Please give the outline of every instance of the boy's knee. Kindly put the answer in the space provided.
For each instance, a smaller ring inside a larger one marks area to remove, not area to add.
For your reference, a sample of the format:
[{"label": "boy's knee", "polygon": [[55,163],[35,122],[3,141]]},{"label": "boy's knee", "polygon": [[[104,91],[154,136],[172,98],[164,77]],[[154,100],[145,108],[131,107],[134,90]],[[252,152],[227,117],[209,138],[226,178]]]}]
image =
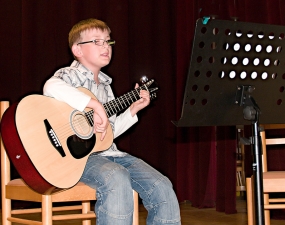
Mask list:
[{"label": "boy's knee", "polygon": [[156,191],[161,192],[166,198],[169,197],[169,193],[171,195],[174,193],[173,186],[170,180],[166,177],[163,178],[165,179],[163,179],[159,182],[157,186]]},{"label": "boy's knee", "polygon": [[110,186],[113,186],[117,188],[129,189],[130,191],[131,187],[131,181],[129,172],[123,167],[118,165],[118,167],[113,169],[113,170],[106,178],[106,184],[113,184]]},{"label": "boy's knee", "polygon": [[126,219],[132,216],[134,207],[133,200],[133,192],[130,181],[130,178],[127,170],[123,168],[119,167],[113,170],[106,179],[105,185],[98,188],[97,193],[97,200],[99,204],[96,204],[98,207],[97,211],[103,216],[115,219]]},{"label": "boy's knee", "polygon": [[111,170],[104,178],[104,185],[100,186],[97,190],[98,194],[104,195],[108,194],[116,196],[116,198],[124,198],[129,201],[129,194],[132,198],[132,189],[130,177],[129,172],[123,167],[119,165]]}]

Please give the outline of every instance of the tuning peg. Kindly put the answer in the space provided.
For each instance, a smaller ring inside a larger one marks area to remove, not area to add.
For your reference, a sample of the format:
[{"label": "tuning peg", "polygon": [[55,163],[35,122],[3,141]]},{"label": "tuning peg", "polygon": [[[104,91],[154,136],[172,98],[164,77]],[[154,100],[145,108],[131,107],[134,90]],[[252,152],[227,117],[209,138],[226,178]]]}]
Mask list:
[{"label": "tuning peg", "polygon": [[143,75],[145,76],[143,76],[140,78],[140,82],[143,84],[145,84],[148,80],[147,76]]}]

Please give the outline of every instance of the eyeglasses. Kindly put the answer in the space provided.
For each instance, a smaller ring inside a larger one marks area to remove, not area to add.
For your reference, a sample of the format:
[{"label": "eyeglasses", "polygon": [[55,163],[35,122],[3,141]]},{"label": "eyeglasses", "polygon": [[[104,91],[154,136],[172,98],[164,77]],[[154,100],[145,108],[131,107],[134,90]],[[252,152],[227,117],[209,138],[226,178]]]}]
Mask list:
[{"label": "eyeglasses", "polygon": [[95,45],[102,46],[106,43],[104,42],[106,42],[108,46],[114,46],[115,44],[115,40],[108,40],[100,39],[96,39],[94,40],[83,42],[77,43],[77,45],[82,44],[92,43],[92,41]]}]

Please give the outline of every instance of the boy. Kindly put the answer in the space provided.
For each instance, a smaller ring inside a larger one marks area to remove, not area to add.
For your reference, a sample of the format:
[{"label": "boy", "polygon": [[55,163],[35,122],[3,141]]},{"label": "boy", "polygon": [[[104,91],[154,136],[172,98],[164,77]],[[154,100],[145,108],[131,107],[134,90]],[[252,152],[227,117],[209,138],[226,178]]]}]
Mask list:
[{"label": "boy", "polygon": [[[96,190],[96,194],[97,200],[95,205],[96,221],[97,225],[132,225],[133,201],[133,189],[137,191],[142,199],[144,205],[148,211],[147,224],[159,225],[162,224],[169,224],[176,225],[181,224],[180,217],[179,205],[171,184],[169,180],[164,176],[141,160],[118,150],[114,142],[109,149],[99,154],[91,154],[88,159],[81,181],[85,183]],[[52,78],[47,81],[44,87],[44,94],[65,102],[74,108],[81,111],[88,107],[94,109],[94,132],[102,133],[101,139],[104,138],[108,124],[110,123],[114,134],[114,138],[120,135],[135,123],[137,122],[137,112],[147,106],[150,101],[149,93],[144,90],[140,91],[140,99],[136,101],[123,113],[118,116],[114,115],[108,119],[101,104],[108,102],[115,98],[110,86],[112,79],[105,74],[101,72],[101,68],[109,64],[112,54],[112,46],[116,42],[110,39],[110,28],[102,21],[94,19],[87,19],[80,22],[73,26],[69,34],[69,45],[73,54],[75,59],[70,67],[63,68],[57,71]],[[78,87],[84,87],[90,90],[96,97],[98,101],[92,98],[76,89]]]}]

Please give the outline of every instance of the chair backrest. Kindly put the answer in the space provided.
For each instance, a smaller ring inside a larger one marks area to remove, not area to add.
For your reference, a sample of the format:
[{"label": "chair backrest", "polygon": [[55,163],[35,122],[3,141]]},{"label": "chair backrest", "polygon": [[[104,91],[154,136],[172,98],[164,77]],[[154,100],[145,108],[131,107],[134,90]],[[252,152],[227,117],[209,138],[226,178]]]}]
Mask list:
[{"label": "chair backrest", "polygon": [[[1,151],[1,177],[2,181],[5,180],[5,184],[7,184],[10,180],[10,161],[6,153],[5,148],[1,137],[1,147],[0,145]],[[0,124],[1,122],[2,116],[7,108],[9,107],[9,102],[7,101],[1,101],[0,104]]]},{"label": "chair backrest", "polygon": [[[1,159],[1,184],[2,204],[2,215],[7,215],[6,209],[9,208],[11,208],[11,200],[6,200],[8,199],[3,198],[3,196],[6,196],[6,190],[5,185],[8,184],[11,179],[10,170],[10,161],[7,154],[3,143],[2,139],[2,137],[0,141]],[[3,115],[5,111],[9,106],[9,102],[7,101],[0,101],[0,124]]]},{"label": "chair backrest", "polygon": [[263,168],[263,172],[267,172],[268,171],[267,158],[267,150],[266,146],[271,145],[285,145],[285,137],[271,138],[266,137],[266,131],[270,130],[285,129],[285,124],[265,124],[260,126],[262,128],[260,133],[262,142],[262,149],[263,153],[262,158]]}]

